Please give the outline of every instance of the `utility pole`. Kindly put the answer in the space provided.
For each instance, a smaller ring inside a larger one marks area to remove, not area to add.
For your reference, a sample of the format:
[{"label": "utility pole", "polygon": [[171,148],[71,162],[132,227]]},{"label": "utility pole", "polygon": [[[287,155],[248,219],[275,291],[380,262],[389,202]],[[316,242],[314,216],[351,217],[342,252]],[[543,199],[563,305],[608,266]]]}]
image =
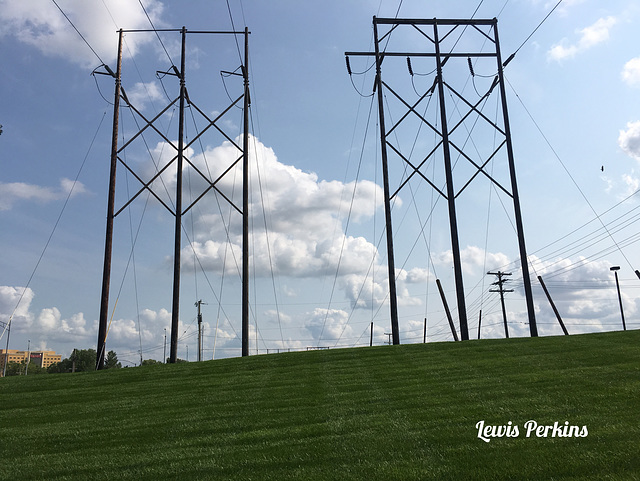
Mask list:
[{"label": "utility pole", "polygon": [[373,343],[373,337],[374,325],[373,321],[371,321],[370,328],[370,347],[372,347]]},{"label": "utility pole", "polygon": [[0,321],[0,326],[3,326],[4,331],[6,331],[7,336],[5,352],[5,358],[3,366],[2,377],[6,377],[6,371],[9,358],[8,347],[9,349],[9,341],[11,322],[11,317],[7,323],[5,323]]},{"label": "utility pole", "polygon": [[497,276],[498,280],[491,284],[499,287],[496,289],[490,289],[489,293],[490,292],[499,292],[500,294],[503,318],[505,333],[506,338],[509,338],[509,334],[507,320],[506,310],[504,300],[504,293],[511,292],[515,292],[511,289],[504,289],[504,284],[509,281],[503,277],[512,275],[512,273],[507,273],[499,271],[497,272],[487,272],[487,275],[493,275]]},{"label": "utility pole", "polygon": [[380,54],[379,48],[377,24],[374,17],[375,58],[376,68],[376,84],[379,114],[379,120],[381,139],[381,152],[384,196],[385,222],[385,227],[387,246],[388,278],[389,286],[390,313],[393,344],[400,344],[399,331],[399,325],[397,307],[397,295],[394,253],[392,229],[391,203],[387,151],[385,120],[384,111],[384,100],[382,83],[381,68],[383,58]]},{"label": "utility pole", "polygon": [[201,305],[203,304],[207,305],[202,300],[198,300],[195,304],[198,310],[197,316],[198,328],[198,352],[197,359],[199,363],[202,359],[202,322]]},{"label": "utility pole", "polygon": [[110,161],[110,176],[108,192],[107,219],[105,239],[105,245],[101,299],[99,318],[97,349],[96,369],[104,369],[105,347],[107,331],[110,287],[111,267],[113,244],[113,229],[115,214],[116,177],[118,157],[118,146],[119,116],[121,92],[121,75],[123,40],[123,29],[119,33],[117,60],[117,67],[115,75],[110,69],[106,69],[115,77],[115,85],[111,152]]},{"label": "utility pole", "polygon": [[166,363],[166,343],[167,339],[166,328],[164,328],[164,340],[163,357],[163,363]]}]

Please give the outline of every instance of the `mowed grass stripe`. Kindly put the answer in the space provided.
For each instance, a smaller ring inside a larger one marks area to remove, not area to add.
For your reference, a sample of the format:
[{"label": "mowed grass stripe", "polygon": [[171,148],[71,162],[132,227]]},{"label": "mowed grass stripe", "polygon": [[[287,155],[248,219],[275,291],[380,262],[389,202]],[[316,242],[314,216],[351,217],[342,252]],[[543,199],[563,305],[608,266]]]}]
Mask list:
[{"label": "mowed grass stripe", "polygon": [[[562,337],[479,341],[350,349],[283,354],[197,363],[153,366],[89,373],[0,378],[0,479],[278,479],[493,479],[640,479],[640,331]],[[587,438],[526,438],[523,425],[531,418],[544,426],[556,422],[589,427]],[[487,443],[477,438],[476,423],[482,419],[489,425],[503,425],[510,421],[521,430],[518,438],[496,438]]]}]

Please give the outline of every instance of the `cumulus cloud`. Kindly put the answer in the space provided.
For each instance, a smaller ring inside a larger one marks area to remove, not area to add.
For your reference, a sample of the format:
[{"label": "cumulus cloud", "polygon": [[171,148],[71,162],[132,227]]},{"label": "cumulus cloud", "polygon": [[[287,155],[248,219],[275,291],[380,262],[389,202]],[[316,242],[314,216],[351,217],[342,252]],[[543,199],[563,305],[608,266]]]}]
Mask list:
[{"label": "cumulus cloud", "polygon": [[32,317],[29,310],[32,301],[34,297],[34,291],[30,288],[7,286],[0,286],[0,319],[4,322],[8,322],[9,318],[13,315],[13,320],[18,324],[23,324],[31,321]]},{"label": "cumulus cloud", "polygon": [[[382,189],[374,183],[366,180],[348,183],[320,180],[317,175],[280,162],[273,151],[252,136],[251,141],[250,203],[249,210],[251,230],[250,262],[252,271],[258,276],[314,277],[338,273],[342,276],[366,273],[372,264],[377,264],[379,254],[377,248],[363,237],[349,235],[345,232],[344,225],[349,214],[352,224],[370,218],[381,205],[383,197]],[[217,200],[207,196],[209,204],[214,207],[205,211],[193,210],[195,233],[192,245],[184,247],[182,257],[184,265],[193,265],[195,252],[198,264],[207,270],[219,273],[238,273],[242,248],[242,232],[241,217],[221,195]],[[225,141],[221,146],[207,148],[202,154],[188,153],[189,158],[200,171],[219,181],[215,185],[223,195],[237,206],[241,205],[241,167],[238,165],[222,175],[241,154],[231,142]],[[194,198],[210,186],[206,181],[192,174],[190,185]],[[172,157],[174,149],[159,144],[153,152],[164,157],[157,164],[162,165]],[[168,168],[163,180],[169,192],[175,190],[175,173],[170,173]]]},{"label": "cumulus cloud", "polygon": [[[482,274],[482,268],[491,269],[497,268],[510,264],[509,258],[504,253],[497,253],[485,252],[485,250],[476,246],[468,246],[461,250],[460,255],[464,274]],[[453,263],[453,254],[451,250],[448,250],[435,257],[434,262],[441,265]]]},{"label": "cumulus cloud", "polygon": [[636,121],[627,123],[627,130],[621,130],[619,135],[618,142],[619,146],[626,154],[637,160],[640,160],[640,121]]},{"label": "cumulus cloud", "polygon": [[[367,274],[350,274],[341,278],[340,284],[344,291],[347,298],[351,303],[352,308],[370,309],[389,304],[389,284],[386,266],[379,268],[379,274],[377,274],[375,279]],[[423,278],[421,273],[417,276],[418,271],[412,270],[411,275],[406,270],[400,269],[396,269],[396,295],[398,306],[413,306],[422,304],[421,299],[411,296],[406,283],[426,282],[426,274]]]},{"label": "cumulus cloud", "polygon": [[127,98],[136,109],[143,110],[149,105],[156,101],[160,101],[166,99],[157,82],[154,81],[146,83],[138,82],[131,88],[126,91]]},{"label": "cumulus cloud", "polygon": [[560,61],[574,57],[578,54],[583,52],[609,39],[609,30],[618,22],[615,17],[610,16],[598,20],[590,26],[578,31],[580,37],[576,43],[568,44],[566,39],[552,47],[548,53],[550,59]]},{"label": "cumulus cloud", "polygon": [[71,194],[72,197],[89,192],[81,182],[76,182],[65,178],[60,181],[60,185],[58,188],[46,187],[19,182],[11,183],[0,183],[0,210],[10,210],[16,202],[27,200],[32,200],[44,203],[64,199]]},{"label": "cumulus cloud", "polygon": [[[620,316],[614,277],[610,271],[611,263],[606,260],[590,261],[584,257],[579,257],[575,260],[567,258],[559,258],[542,262],[534,256],[530,256],[530,261],[534,265],[536,273],[542,276],[565,322],[570,333],[589,332],[611,330],[617,328]],[[626,313],[630,316],[634,315],[636,311],[635,302],[628,297],[622,288],[622,295]],[[542,316],[555,321],[555,316],[547,302],[539,302]]]},{"label": "cumulus cloud", "polygon": [[[14,35],[19,41],[33,46],[46,55],[58,57],[86,66],[95,66],[98,60],[51,0],[4,0],[0,12],[0,36]],[[117,44],[117,28],[149,28],[149,22],[139,3],[128,0],[105,0],[101,2],[59,0],[58,4],[101,58],[108,63],[115,59]],[[137,34],[126,37],[127,49],[134,55],[142,44],[153,40],[153,35]],[[162,3],[157,0],[145,0],[145,6],[149,15],[156,26],[161,25]]]},{"label": "cumulus cloud", "polygon": [[630,86],[640,86],[640,57],[635,57],[627,62],[624,66],[621,76],[623,81]]},{"label": "cumulus cloud", "polygon": [[349,338],[353,337],[353,329],[348,324],[349,314],[344,310],[334,309],[315,308],[309,315],[304,327],[312,334],[313,338],[317,340],[321,343],[323,339],[335,341],[342,338]]}]

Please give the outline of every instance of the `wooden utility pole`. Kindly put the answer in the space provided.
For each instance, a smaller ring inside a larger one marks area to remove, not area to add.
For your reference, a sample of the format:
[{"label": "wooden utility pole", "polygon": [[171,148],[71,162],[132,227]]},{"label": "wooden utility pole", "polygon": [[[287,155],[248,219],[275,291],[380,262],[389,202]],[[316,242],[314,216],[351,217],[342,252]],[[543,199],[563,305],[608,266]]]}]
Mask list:
[{"label": "wooden utility pole", "polygon": [[499,287],[496,289],[492,289],[488,292],[500,292],[501,303],[503,318],[505,333],[506,338],[509,338],[508,326],[507,321],[506,310],[504,300],[504,292],[515,292],[511,289],[504,289],[504,284],[509,281],[503,277],[512,275],[512,273],[507,273],[499,271],[497,272],[488,272],[487,275],[493,275],[497,276],[498,280],[491,284]]},{"label": "wooden utility pole", "polygon": [[197,316],[198,328],[198,350],[197,359],[199,363],[202,359],[202,322],[201,305],[203,304],[207,305],[202,300],[198,300],[195,304],[198,310]]}]

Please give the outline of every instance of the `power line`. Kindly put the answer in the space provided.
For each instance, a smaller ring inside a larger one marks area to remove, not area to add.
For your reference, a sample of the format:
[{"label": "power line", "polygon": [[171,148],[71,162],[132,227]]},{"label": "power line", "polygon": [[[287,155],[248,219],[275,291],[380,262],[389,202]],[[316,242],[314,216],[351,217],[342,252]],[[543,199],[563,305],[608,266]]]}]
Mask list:
[{"label": "power line", "polygon": [[[49,236],[23,291],[10,317],[5,330],[7,329],[33,279],[38,268],[50,244],[55,233],[72,195],[96,139],[106,115],[106,110],[101,119],[87,151],[70,189],[67,195],[66,199]],[[4,330],[0,338],[0,340],[4,334]]]},{"label": "power line", "polygon": [[[522,43],[509,58],[505,61],[503,65],[506,66],[515,56],[519,51],[533,36],[537,31],[546,21],[562,2],[564,0],[559,0],[555,6],[551,10],[543,19],[526,39]],[[506,7],[506,2],[505,5]],[[503,8],[504,10],[504,5]]]},{"label": "power line", "polygon": [[541,135],[573,183],[595,216],[609,236],[629,266],[634,270],[633,266],[620,247],[603,221],[600,215],[596,211],[584,192],[580,187],[562,160],[559,155],[530,112],[508,79],[504,77],[518,99],[520,103],[538,131]]},{"label": "power line", "polygon": [[105,65],[105,63],[86,39],[62,9],[55,0],[51,0],[54,4],[59,10],[85,43],[97,58],[101,64]]},{"label": "power line", "polygon": [[174,65],[174,63],[159,35],[143,3],[142,4],[142,0],[138,0],[140,5],[142,8],[150,24],[160,43],[172,66]]}]

